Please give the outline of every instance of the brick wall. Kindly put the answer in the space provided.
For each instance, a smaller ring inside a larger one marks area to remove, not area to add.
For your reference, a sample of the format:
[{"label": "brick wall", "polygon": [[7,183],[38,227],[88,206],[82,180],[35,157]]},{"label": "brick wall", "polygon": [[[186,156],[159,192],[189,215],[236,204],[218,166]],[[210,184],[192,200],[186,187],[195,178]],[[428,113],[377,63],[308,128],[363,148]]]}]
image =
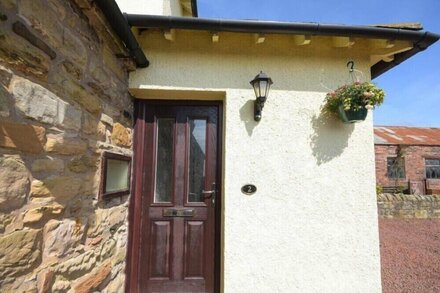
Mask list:
[{"label": "brick wall", "polygon": [[[425,179],[425,158],[440,158],[440,146],[408,146],[386,145],[379,145],[375,144],[376,179],[378,185],[385,186],[407,186],[409,180],[411,183],[411,189],[416,192],[424,193]],[[399,151],[400,151],[405,161],[405,173],[406,177],[403,179],[392,179],[387,177],[387,157],[395,157]],[[434,193],[440,192],[440,180],[429,180],[431,188],[435,190]]]},{"label": "brick wall", "polygon": [[101,12],[89,0],[1,0],[0,5],[0,292],[90,292],[95,291],[122,292],[124,285],[124,266],[127,235],[127,216],[128,196],[107,201],[98,200],[101,152],[105,150],[131,155],[132,102],[128,92],[128,69],[133,67],[132,61],[119,59],[116,55],[127,55],[123,46],[113,34]]},{"label": "brick wall", "polygon": [[380,194],[377,198],[378,211],[379,217],[384,218],[420,218],[424,219],[433,218],[440,218],[440,195],[415,195],[393,194]]}]

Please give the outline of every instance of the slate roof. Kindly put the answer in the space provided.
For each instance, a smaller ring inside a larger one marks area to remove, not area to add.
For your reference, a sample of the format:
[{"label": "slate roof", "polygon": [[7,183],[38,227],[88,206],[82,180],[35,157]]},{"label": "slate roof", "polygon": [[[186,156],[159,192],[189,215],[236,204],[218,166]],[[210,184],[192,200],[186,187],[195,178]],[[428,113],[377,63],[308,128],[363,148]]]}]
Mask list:
[{"label": "slate roof", "polygon": [[374,128],[375,144],[406,145],[436,145],[440,146],[440,128],[409,127],[403,126],[375,126]]}]

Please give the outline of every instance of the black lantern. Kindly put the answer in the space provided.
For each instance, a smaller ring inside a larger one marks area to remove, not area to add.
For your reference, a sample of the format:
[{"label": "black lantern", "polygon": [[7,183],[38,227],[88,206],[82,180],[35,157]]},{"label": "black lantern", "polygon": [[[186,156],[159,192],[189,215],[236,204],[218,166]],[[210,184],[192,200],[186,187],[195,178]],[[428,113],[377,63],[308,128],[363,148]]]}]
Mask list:
[{"label": "black lantern", "polygon": [[262,112],[263,107],[268,95],[270,87],[273,83],[271,78],[261,71],[260,72],[250,83],[253,87],[255,92],[256,98],[256,100],[254,108],[254,119],[255,121],[259,121],[261,120]]}]

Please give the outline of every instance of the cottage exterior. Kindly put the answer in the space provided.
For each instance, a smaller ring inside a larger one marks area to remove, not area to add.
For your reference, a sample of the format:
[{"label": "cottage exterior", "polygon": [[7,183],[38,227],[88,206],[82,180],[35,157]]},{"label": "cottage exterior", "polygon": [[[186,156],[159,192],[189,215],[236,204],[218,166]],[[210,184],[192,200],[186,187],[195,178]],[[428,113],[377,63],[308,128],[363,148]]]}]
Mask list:
[{"label": "cottage exterior", "polygon": [[376,126],[374,129],[375,137],[376,171],[377,184],[385,191],[404,191],[413,194],[440,194],[440,128],[428,128],[396,126]]},{"label": "cottage exterior", "polygon": [[[353,125],[342,124],[337,118],[323,116],[322,107],[326,92],[352,80],[345,65],[352,60],[365,80],[378,76],[438,40],[439,36],[429,33],[400,29],[250,21],[222,21],[197,18],[195,1],[119,1],[121,9],[129,13],[124,17],[114,1],[23,1],[0,1],[2,11],[1,28],[4,39],[0,45],[0,155],[0,287],[3,291],[110,292],[381,292],[375,180],[372,111],[364,122]],[[259,122],[254,120],[255,94],[248,82],[262,70],[274,81]]]}]

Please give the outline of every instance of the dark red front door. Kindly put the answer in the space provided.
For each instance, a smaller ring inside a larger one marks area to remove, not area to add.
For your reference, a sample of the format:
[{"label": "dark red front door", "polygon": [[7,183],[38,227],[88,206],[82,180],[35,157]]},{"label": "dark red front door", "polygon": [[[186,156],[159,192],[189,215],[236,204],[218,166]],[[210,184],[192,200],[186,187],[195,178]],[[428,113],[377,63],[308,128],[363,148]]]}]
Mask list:
[{"label": "dark red front door", "polygon": [[[131,266],[130,279],[137,284],[130,284],[129,292],[214,292],[216,280],[216,218],[218,214],[215,209],[219,202],[218,193],[218,149],[220,105],[194,102],[189,105],[166,102],[157,102],[139,101],[137,105],[137,124],[135,130],[135,197],[131,231],[132,235]],[[138,249],[137,261],[135,256]]]}]

